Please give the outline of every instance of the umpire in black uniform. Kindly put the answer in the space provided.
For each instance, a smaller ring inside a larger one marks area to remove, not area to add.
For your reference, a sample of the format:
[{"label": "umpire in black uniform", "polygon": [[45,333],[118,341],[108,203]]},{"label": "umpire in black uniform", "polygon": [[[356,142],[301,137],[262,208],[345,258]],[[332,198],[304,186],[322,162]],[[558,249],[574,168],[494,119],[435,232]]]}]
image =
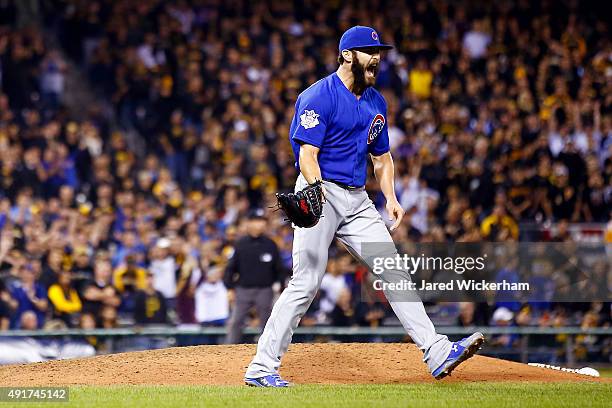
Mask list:
[{"label": "umpire in black uniform", "polygon": [[273,240],[264,235],[268,223],[262,209],[250,211],[247,222],[247,235],[236,242],[234,252],[227,265],[224,278],[224,282],[230,293],[235,298],[234,307],[228,325],[227,343],[233,344],[241,342],[242,334],[246,318],[251,308],[255,307],[262,329],[270,315],[273,301],[273,285],[276,281],[281,283],[286,275],[285,269],[282,264],[278,247]]}]

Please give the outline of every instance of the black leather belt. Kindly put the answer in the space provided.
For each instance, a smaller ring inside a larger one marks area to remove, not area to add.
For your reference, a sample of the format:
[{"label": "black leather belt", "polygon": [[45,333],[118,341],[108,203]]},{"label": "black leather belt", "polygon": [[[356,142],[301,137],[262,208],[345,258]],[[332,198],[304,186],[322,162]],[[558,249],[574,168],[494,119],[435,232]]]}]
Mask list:
[{"label": "black leather belt", "polygon": [[342,188],[350,191],[359,190],[363,188],[363,186],[358,187],[352,186],[333,180],[328,179],[324,179],[324,181],[330,182],[337,185]]}]

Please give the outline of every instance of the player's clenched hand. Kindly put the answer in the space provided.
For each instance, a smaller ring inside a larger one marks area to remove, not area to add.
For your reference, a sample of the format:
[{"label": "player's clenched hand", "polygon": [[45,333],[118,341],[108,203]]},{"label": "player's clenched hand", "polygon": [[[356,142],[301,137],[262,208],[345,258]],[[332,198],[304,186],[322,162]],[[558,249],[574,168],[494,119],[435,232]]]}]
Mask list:
[{"label": "player's clenched hand", "polygon": [[391,200],[387,201],[386,208],[387,212],[389,216],[394,222],[394,223],[389,230],[394,231],[400,224],[403,218],[405,212],[397,200]]}]

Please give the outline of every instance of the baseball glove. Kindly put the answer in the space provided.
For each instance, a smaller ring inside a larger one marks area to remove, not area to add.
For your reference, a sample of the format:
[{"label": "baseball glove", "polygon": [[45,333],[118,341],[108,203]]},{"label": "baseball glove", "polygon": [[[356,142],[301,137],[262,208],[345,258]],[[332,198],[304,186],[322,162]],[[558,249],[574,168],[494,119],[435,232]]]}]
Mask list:
[{"label": "baseball glove", "polygon": [[322,215],[323,205],[323,195],[322,182],[319,180],[314,183],[295,193],[276,193],[277,202],[278,208],[283,210],[288,220],[298,227],[310,228],[316,225]]}]

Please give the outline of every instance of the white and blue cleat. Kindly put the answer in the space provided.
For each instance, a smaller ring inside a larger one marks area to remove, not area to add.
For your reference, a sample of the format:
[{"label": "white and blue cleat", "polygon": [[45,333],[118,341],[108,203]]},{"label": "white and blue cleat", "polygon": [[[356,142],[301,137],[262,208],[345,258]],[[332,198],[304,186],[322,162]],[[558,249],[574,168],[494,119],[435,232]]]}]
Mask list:
[{"label": "white and blue cleat", "polygon": [[478,331],[470,336],[463,339],[457,342],[452,343],[451,350],[445,361],[436,369],[432,373],[435,379],[441,379],[449,375],[460,364],[474,355],[481,347],[485,340],[483,334]]},{"label": "white and blue cleat", "polygon": [[244,381],[246,385],[256,387],[267,387],[276,388],[287,387],[289,386],[289,382],[282,379],[279,374],[274,374],[255,378],[249,378],[245,377]]}]

